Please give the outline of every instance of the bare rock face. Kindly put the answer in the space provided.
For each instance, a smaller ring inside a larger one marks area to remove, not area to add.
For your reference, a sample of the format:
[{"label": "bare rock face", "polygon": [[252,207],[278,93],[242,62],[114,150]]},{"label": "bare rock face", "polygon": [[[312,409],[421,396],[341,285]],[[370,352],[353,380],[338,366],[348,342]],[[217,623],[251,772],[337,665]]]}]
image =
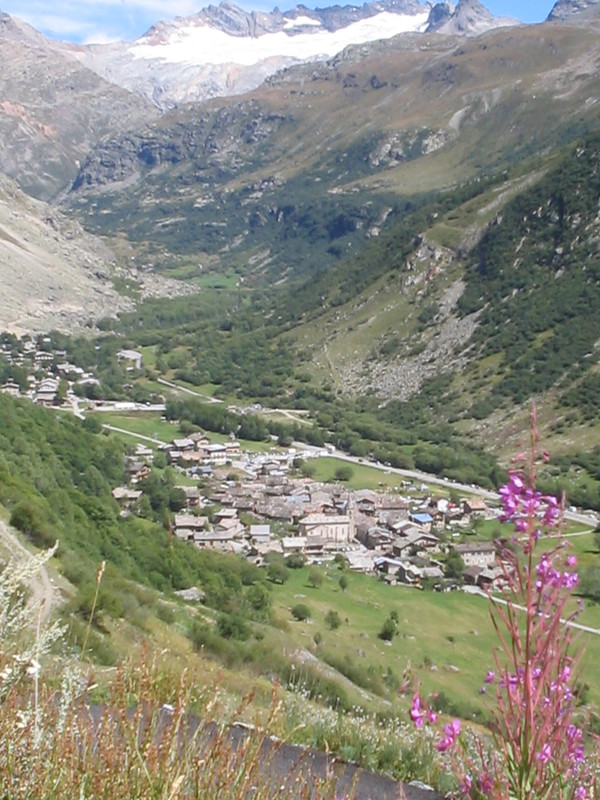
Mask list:
[{"label": "bare rock face", "polygon": [[454,12],[454,6],[448,2],[443,2],[441,3],[437,3],[431,10],[428,21],[427,30],[428,33],[437,31],[450,20]]},{"label": "bare rock face", "polygon": [[548,21],[556,22],[579,23],[583,24],[591,18],[600,18],[600,4],[599,0],[558,0],[552,9],[548,17]]},{"label": "bare rock face", "polygon": [[27,25],[2,14],[0,20],[0,171],[16,180],[28,194],[46,200],[51,199],[72,182],[77,172],[77,164],[103,134],[158,115],[156,109],[149,103],[103,80],[96,74],[61,52],[59,45],[48,40]]},{"label": "bare rock face", "polygon": [[[439,33],[457,35],[477,35],[496,28],[519,24],[516,20],[508,18],[496,18],[477,0],[460,0],[453,12],[444,22],[436,24],[431,29]],[[448,12],[443,8],[438,12],[441,18]],[[449,3],[442,4],[448,7]]]}]

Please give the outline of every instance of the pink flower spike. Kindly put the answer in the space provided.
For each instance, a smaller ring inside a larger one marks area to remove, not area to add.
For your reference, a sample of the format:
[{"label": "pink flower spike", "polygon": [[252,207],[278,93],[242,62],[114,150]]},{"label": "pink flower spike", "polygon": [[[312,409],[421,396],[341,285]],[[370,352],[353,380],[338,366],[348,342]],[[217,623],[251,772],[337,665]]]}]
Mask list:
[{"label": "pink flower spike", "polygon": [[552,751],[550,745],[546,742],[542,747],[541,751],[537,753],[537,758],[542,764],[546,764],[551,760],[552,756]]},{"label": "pink flower spike", "polygon": [[417,728],[421,728],[423,725],[423,712],[421,708],[421,700],[419,695],[415,694],[413,698],[412,706],[410,712],[410,716],[413,722]]},{"label": "pink flower spike", "polygon": [[495,679],[496,676],[494,670],[489,670],[484,680],[485,683],[492,683]]}]

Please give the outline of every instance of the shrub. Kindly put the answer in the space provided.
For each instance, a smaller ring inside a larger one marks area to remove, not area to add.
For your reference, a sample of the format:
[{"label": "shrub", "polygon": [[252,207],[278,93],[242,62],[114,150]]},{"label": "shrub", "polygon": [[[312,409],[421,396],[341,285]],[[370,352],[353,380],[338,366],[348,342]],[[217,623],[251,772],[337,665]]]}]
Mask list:
[{"label": "shrub", "polygon": [[318,588],[322,585],[323,581],[323,575],[320,569],[314,567],[309,570],[307,579],[310,586],[314,588]]},{"label": "shrub", "polygon": [[332,631],[340,627],[342,623],[341,617],[339,615],[335,610],[330,609],[325,616],[325,623]]},{"label": "shrub", "polygon": [[378,634],[379,638],[385,641],[391,641],[397,632],[396,625],[392,619],[389,616],[384,622],[382,628]]},{"label": "shrub", "polygon": [[302,603],[298,603],[291,608],[291,613],[294,618],[299,621],[304,621],[308,619],[312,616],[311,612],[308,606]]}]

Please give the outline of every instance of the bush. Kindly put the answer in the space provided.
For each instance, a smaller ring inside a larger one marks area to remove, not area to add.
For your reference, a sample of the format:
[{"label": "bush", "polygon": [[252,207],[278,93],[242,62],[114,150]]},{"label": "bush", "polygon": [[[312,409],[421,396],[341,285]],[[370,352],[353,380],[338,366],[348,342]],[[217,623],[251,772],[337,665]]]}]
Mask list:
[{"label": "bush", "polygon": [[292,607],[291,613],[294,618],[299,621],[304,621],[308,619],[312,616],[311,612],[308,606],[302,603],[299,603]]},{"label": "bush", "polygon": [[397,632],[396,625],[392,619],[389,616],[384,622],[382,627],[378,635],[379,638],[385,641],[391,641]]},{"label": "bush", "polygon": [[220,614],[217,620],[217,631],[219,635],[226,639],[235,639],[239,641],[245,641],[249,636],[249,628],[245,620],[236,615]]},{"label": "bush", "polygon": [[335,610],[330,609],[325,616],[325,623],[332,631],[340,627],[342,623],[341,617],[339,615]]},{"label": "bush", "polygon": [[335,471],[334,476],[337,481],[343,482],[347,482],[351,480],[354,473],[352,468],[347,465],[342,465],[344,466],[337,467]]},{"label": "bush", "polygon": [[322,585],[323,581],[323,575],[320,569],[313,567],[309,572],[307,579],[310,586],[314,588],[318,588]]}]

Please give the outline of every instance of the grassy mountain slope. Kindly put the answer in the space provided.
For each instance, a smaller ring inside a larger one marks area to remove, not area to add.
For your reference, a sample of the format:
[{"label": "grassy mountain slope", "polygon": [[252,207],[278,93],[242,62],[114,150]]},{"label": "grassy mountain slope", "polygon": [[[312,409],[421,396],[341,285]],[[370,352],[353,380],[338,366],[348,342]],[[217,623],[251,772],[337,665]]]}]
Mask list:
[{"label": "grassy mountain slope", "polygon": [[117,229],[133,241],[148,262],[159,268],[170,267],[193,278],[199,262],[216,270],[233,266],[247,278],[289,279],[329,267],[358,249],[386,223],[403,214],[404,203],[488,172],[501,170],[537,152],[546,153],[594,123],[595,63],[598,45],[593,33],[555,25],[494,31],[472,40],[435,36],[407,36],[346,51],[331,62],[285,70],[243,100],[223,100],[170,113],[150,127],[107,139],[87,157],[67,202],[94,231],[109,234]]}]

